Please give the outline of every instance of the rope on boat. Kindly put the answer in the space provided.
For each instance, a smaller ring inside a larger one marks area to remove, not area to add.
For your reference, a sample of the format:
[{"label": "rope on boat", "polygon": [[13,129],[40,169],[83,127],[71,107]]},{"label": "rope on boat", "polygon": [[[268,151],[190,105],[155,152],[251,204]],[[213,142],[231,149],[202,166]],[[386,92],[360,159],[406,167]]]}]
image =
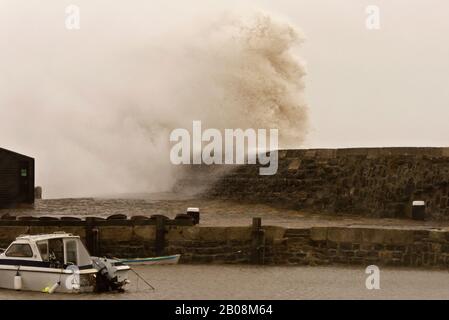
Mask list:
[{"label": "rope on boat", "polygon": [[131,268],[129,269],[139,278],[144,281],[145,285],[146,283],[154,292],[155,288],[147,281],[138,273],[133,269]]}]

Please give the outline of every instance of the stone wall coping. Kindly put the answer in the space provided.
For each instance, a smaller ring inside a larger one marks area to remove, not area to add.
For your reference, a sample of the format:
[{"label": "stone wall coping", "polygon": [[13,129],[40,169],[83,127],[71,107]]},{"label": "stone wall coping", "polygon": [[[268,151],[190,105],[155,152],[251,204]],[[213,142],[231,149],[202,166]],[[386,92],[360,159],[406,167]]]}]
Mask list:
[{"label": "stone wall coping", "polygon": [[308,149],[283,149],[279,151],[281,158],[286,158],[307,157],[330,158],[352,156],[366,156],[370,158],[384,156],[424,156],[445,157],[449,157],[449,148],[445,147],[389,147],[383,148],[370,147],[366,148],[344,148],[334,149],[330,148]]},{"label": "stone wall coping", "polygon": [[[100,220],[88,221],[84,220],[76,221],[64,221],[60,220],[50,221],[28,220],[0,220],[0,227],[3,226],[56,226],[60,227],[71,226],[85,226],[89,225],[98,226],[135,226],[152,225],[156,225],[156,219],[140,220],[129,220]],[[165,224],[169,226],[191,226],[194,224],[190,221],[185,219],[181,219],[177,220],[166,220]]]},{"label": "stone wall coping", "polygon": [[415,240],[415,234],[425,234],[428,233],[429,238],[438,238],[447,233],[449,233],[449,229],[445,228],[438,229],[432,228],[415,227],[407,228],[401,228],[389,226],[383,227],[361,226],[356,227],[352,226],[340,227],[311,227],[311,240],[316,241],[327,241],[351,243],[367,243],[390,244],[396,244],[400,245],[413,243]]},{"label": "stone wall coping", "polygon": [[[303,237],[305,232],[310,232],[310,239],[313,241],[326,241],[352,243],[373,243],[396,244],[408,244],[413,243],[416,235],[424,235],[435,239],[449,234],[449,228],[413,227],[405,227],[383,226],[379,227],[367,226],[325,226],[298,228],[288,228],[277,226],[267,226],[263,225],[262,228],[265,232],[267,239],[275,240],[291,237]],[[172,236],[177,239],[204,240],[213,239],[217,240],[244,239],[249,239],[251,234],[251,226],[207,226],[184,224],[179,224],[183,221],[177,221],[173,224],[174,221],[167,221],[167,227],[168,237]],[[85,221],[0,221],[0,232],[2,227],[37,227],[44,232],[46,227],[52,228],[57,227],[61,229],[73,227],[84,227],[88,226]],[[147,226],[155,226],[154,222],[150,220],[139,221],[123,220],[107,220],[103,221],[95,221],[94,226],[107,228],[128,226],[132,227]]]}]

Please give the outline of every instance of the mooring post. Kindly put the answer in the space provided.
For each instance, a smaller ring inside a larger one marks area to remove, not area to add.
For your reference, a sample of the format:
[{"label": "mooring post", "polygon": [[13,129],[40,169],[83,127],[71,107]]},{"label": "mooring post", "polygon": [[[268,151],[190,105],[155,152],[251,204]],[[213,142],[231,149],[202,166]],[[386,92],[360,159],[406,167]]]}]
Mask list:
[{"label": "mooring post", "polygon": [[265,232],[262,228],[262,219],[258,217],[253,218],[252,225],[252,241],[251,264],[264,264],[265,246]]},{"label": "mooring post", "polygon": [[92,228],[92,244],[94,256],[99,256],[100,252],[99,234],[99,230],[97,227],[93,227],[95,228]]},{"label": "mooring post", "polygon": [[85,232],[86,234],[86,245],[91,255],[96,256],[98,256],[100,252],[99,251],[99,231],[97,227],[95,225],[95,218],[89,217],[87,217],[86,220]]},{"label": "mooring post", "polygon": [[35,189],[35,199],[37,200],[41,200],[42,198],[42,187],[38,186],[36,186]]},{"label": "mooring post", "polygon": [[165,247],[165,221],[164,217],[157,217],[156,220],[155,250],[156,256],[160,256],[164,255]]},{"label": "mooring post", "polygon": [[191,207],[187,209],[187,215],[191,217],[195,225],[199,224],[200,220],[200,212],[199,208],[198,208]]}]

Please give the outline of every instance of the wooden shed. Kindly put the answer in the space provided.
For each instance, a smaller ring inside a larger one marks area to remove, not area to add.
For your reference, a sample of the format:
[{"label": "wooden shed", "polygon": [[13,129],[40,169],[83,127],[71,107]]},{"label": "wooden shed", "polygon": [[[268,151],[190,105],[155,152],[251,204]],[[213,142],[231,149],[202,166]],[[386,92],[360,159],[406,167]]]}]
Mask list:
[{"label": "wooden shed", "polygon": [[0,149],[0,208],[12,208],[33,206],[34,202],[35,172],[35,162],[33,158],[17,153],[1,148]]}]

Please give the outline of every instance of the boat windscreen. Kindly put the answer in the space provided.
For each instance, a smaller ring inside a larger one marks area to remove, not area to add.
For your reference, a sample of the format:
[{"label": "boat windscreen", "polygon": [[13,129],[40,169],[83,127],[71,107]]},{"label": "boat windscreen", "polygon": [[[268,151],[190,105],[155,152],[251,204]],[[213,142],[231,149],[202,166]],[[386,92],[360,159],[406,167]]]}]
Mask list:
[{"label": "boat windscreen", "polygon": [[66,260],[66,264],[71,264],[78,265],[78,256],[77,243],[77,239],[70,239],[65,241]]},{"label": "boat windscreen", "polygon": [[49,261],[49,254],[48,245],[48,241],[39,241],[41,242],[37,242],[37,246],[40,254],[43,261]]},{"label": "boat windscreen", "polygon": [[80,239],[78,239],[78,254],[79,252],[78,260],[78,264],[81,266],[90,265],[92,264],[92,260],[89,253]]}]

